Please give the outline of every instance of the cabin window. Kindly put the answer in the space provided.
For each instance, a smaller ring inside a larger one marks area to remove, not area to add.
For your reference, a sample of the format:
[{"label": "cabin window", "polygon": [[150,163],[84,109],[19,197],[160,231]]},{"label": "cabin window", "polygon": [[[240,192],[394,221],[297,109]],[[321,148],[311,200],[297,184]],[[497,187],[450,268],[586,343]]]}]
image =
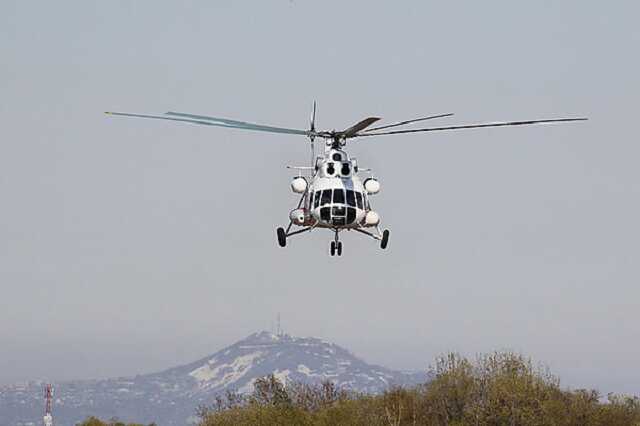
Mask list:
[{"label": "cabin window", "polygon": [[344,204],[345,200],[344,190],[342,189],[334,189],[333,196],[333,202],[336,203],[340,204]]},{"label": "cabin window", "polygon": [[348,205],[354,207],[356,206],[355,195],[353,190],[346,190],[346,201]]},{"label": "cabin window", "polygon": [[314,203],[314,207],[312,208],[317,208],[319,205],[321,195],[321,191],[316,191],[315,196]]},{"label": "cabin window", "polygon": [[329,190],[324,190],[322,194],[321,204],[324,205],[329,204],[331,203],[331,199],[332,191],[331,189],[327,189]]},{"label": "cabin window", "polygon": [[363,209],[363,198],[361,193],[360,192],[356,192],[355,194],[357,203],[357,207],[360,209]]},{"label": "cabin window", "polygon": [[312,209],[313,207],[313,200],[314,194],[313,192],[309,192],[309,201],[308,206],[309,204],[309,209]]}]

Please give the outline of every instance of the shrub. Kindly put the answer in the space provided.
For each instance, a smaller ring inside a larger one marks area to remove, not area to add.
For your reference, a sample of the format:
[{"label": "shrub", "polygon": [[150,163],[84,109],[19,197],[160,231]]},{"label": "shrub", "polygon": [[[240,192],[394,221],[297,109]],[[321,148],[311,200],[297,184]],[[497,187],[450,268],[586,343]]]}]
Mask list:
[{"label": "shrub", "polygon": [[517,353],[496,353],[478,356],[473,362],[457,354],[449,354],[438,358],[431,370],[433,381],[409,389],[393,387],[379,395],[364,395],[340,390],[331,382],[314,385],[296,383],[284,385],[271,375],[256,381],[253,394],[244,396],[231,392],[217,399],[211,407],[201,407],[198,413],[201,419],[200,426],[253,425],[300,425],[319,426],[342,425],[367,425],[500,426],[640,426],[640,400],[636,397],[610,394],[606,402],[602,402],[599,394],[592,390],[562,390],[558,379],[545,368],[534,366],[530,360]]}]

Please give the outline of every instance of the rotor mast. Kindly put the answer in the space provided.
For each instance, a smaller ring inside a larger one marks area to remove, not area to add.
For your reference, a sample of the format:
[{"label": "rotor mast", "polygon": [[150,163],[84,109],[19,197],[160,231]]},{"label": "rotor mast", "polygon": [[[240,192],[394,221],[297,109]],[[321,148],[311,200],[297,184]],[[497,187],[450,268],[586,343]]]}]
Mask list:
[{"label": "rotor mast", "polygon": [[310,121],[310,129],[309,134],[311,153],[311,159],[310,166],[315,168],[315,150],[314,143],[316,135],[315,123],[316,109],[316,101],[314,101]]}]

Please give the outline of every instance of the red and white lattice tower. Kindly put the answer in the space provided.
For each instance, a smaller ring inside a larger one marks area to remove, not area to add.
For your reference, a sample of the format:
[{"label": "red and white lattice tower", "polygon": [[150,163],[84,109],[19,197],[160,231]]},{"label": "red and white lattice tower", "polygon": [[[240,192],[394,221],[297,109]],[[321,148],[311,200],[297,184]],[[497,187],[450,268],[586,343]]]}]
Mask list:
[{"label": "red and white lattice tower", "polygon": [[43,420],[44,426],[53,426],[52,408],[53,388],[51,384],[47,384],[44,389],[45,403],[45,414]]}]

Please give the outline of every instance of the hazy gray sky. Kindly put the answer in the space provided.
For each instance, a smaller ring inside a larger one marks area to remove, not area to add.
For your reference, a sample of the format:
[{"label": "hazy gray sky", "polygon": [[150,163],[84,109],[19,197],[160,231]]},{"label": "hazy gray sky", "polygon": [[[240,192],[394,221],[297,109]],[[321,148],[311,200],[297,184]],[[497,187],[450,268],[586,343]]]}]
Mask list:
[{"label": "hazy gray sky", "polygon": [[[570,387],[594,386],[603,391],[640,393],[640,280],[640,176],[637,128],[640,93],[640,6],[634,1],[440,2],[321,2],[299,1],[241,2],[32,2],[4,0],[0,12],[0,384],[39,378],[54,380],[116,376],[153,371],[198,359],[271,324],[279,311],[288,333],[322,337],[347,347],[367,360],[395,368],[425,368],[437,354],[454,349],[468,355],[501,348],[521,351],[550,366]],[[308,162],[307,142],[302,138],[103,116],[104,110],[158,113],[174,109],[305,129],[312,100],[318,99],[318,128],[343,128],[370,114],[394,121],[433,113],[456,112],[446,123],[588,115],[588,123],[375,138],[353,142],[349,148],[363,166],[373,167],[383,186],[373,204],[392,233],[388,252],[359,235],[345,234],[343,258],[328,257],[329,232],[319,231],[291,241],[285,250],[276,247],[275,228],[284,224],[297,199],[288,188],[292,173],[283,166]]]}]

